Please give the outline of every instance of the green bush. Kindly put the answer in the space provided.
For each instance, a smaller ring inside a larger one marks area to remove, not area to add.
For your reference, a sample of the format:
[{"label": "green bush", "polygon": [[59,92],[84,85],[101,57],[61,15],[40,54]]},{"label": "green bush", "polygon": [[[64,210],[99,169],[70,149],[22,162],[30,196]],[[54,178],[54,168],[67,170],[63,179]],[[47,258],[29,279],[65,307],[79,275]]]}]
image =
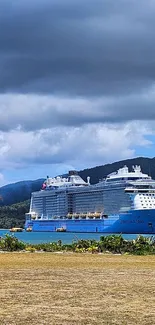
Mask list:
[{"label": "green bush", "polygon": [[48,252],[53,252],[63,250],[63,245],[62,247],[61,241],[57,241],[59,242],[44,243],[33,245],[28,244],[30,245],[28,246],[33,246],[36,250],[40,250]]},{"label": "green bush", "polygon": [[39,251],[51,252],[64,251],[68,252],[68,251],[80,253],[87,252],[94,253],[103,252],[107,251],[107,252],[123,254],[145,255],[148,254],[155,254],[155,237],[151,237],[147,238],[140,235],[134,240],[126,240],[120,235],[101,236],[100,241],[92,240],[81,240],[75,241],[71,244],[62,244],[61,240],[58,240],[58,242],[44,243],[38,244],[32,245],[34,244],[27,244],[19,240],[15,237],[6,233],[5,237],[0,239],[0,249],[6,251],[16,251],[25,250],[30,252]]},{"label": "green bush", "polygon": [[101,251],[105,250],[109,251],[113,253],[123,253],[121,252],[125,250],[124,249],[125,241],[121,235],[112,235],[108,236],[101,236],[100,241],[100,245]]},{"label": "green bush", "polygon": [[18,240],[17,238],[8,234],[6,234],[4,238],[1,238],[0,243],[0,249],[8,251],[15,251],[24,250],[26,247],[26,243],[23,242]]}]

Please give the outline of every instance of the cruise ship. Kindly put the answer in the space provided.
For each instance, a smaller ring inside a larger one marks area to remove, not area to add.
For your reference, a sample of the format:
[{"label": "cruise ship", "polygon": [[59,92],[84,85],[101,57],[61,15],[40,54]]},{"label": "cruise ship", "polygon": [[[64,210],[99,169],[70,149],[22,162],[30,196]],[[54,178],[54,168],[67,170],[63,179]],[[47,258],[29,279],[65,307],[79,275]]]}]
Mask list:
[{"label": "cruise ship", "polygon": [[129,167],[125,166],[116,172],[109,175],[104,179],[95,185],[90,185],[90,177],[87,177],[87,183],[78,175],[76,171],[70,171],[68,177],[47,178],[40,191],[32,193],[29,213],[26,214],[25,229],[28,231],[49,231],[53,232],[58,231],[72,232],[109,233],[134,233],[151,234],[155,233],[155,182],[151,177],[146,174],[142,173],[140,166],[133,166],[132,172],[127,168]]}]

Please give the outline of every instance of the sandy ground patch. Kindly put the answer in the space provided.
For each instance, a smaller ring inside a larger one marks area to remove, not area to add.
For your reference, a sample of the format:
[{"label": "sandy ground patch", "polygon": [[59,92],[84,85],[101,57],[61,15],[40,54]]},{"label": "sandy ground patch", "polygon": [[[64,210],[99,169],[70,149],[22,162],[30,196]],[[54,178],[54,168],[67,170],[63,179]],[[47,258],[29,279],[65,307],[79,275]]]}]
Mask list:
[{"label": "sandy ground patch", "polygon": [[121,324],[132,324],[151,325],[155,323],[155,256],[119,256],[109,255],[75,254],[31,253],[2,253],[0,256],[0,324],[10,325],[45,324],[59,325],[74,324],[80,325]]}]

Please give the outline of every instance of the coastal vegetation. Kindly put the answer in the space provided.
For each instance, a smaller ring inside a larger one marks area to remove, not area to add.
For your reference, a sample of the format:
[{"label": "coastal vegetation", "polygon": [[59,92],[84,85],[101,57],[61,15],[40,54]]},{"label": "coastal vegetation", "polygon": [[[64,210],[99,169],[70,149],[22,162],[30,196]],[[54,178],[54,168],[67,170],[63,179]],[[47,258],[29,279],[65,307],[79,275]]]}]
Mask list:
[{"label": "coastal vegetation", "polygon": [[143,255],[148,255],[155,254],[155,237],[147,237],[139,236],[134,240],[125,240],[121,235],[117,235],[101,236],[99,241],[93,240],[85,240],[81,239],[81,240],[74,241],[70,244],[63,244],[61,240],[54,242],[35,244],[28,244],[23,242],[19,240],[14,236],[7,234],[0,239],[0,250],[3,251],[23,251],[21,250],[32,252],[38,251],[47,252],[62,252],[85,253],[90,253],[94,254],[103,253],[122,254]]},{"label": "coastal vegetation", "polygon": [[9,229],[13,227],[23,227],[25,222],[25,212],[26,214],[29,210],[30,200],[29,200],[22,202],[18,203],[8,206],[1,206],[0,209],[0,228],[7,229]]}]

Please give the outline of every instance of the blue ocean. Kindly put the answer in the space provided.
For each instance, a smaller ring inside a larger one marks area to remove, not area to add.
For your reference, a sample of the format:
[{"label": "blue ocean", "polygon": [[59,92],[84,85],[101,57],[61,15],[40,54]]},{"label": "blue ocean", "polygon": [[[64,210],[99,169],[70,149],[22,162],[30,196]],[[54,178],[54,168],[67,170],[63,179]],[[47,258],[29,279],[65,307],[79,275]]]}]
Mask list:
[{"label": "blue ocean", "polygon": [[[16,237],[20,240],[31,244],[35,244],[51,242],[56,242],[59,240],[61,240],[63,244],[70,244],[74,241],[76,241],[82,239],[92,239],[99,240],[101,235],[106,236],[111,235],[110,233],[106,234],[98,233],[72,233],[44,232],[27,232],[25,231],[17,233],[10,233],[10,231],[6,229],[0,229],[0,237],[2,237],[6,234],[14,235]],[[138,235],[132,234],[124,234],[123,237],[124,238],[128,240],[136,239]],[[151,235],[145,235],[145,236],[149,237]]]}]

